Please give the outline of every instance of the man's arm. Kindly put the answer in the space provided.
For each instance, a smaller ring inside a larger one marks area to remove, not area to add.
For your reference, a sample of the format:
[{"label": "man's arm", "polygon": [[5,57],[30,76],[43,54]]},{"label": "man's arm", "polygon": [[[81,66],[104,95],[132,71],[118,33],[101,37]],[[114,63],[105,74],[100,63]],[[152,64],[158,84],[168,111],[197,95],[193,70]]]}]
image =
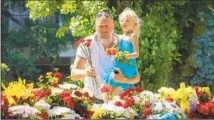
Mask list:
[{"label": "man's arm", "polygon": [[74,61],[73,68],[72,66],[71,73],[71,79],[74,80],[83,80],[86,75],[85,68],[86,60],[84,59],[82,59],[78,57],[76,57]]},{"label": "man's arm", "polygon": [[73,67],[71,71],[71,79],[74,80],[82,80],[85,78],[83,77],[90,76],[96,76],[96,74],[94,68],[85,68],[85,65],[87,60],[82,58],[76,57],[74,62]]},{"label": "man's arm", "polygon": [[120,71],[116,74],[112,73],[114,74],[112,76],[114,81],[121,83],[134,84],[138,83],[139,81],[140,83],[140,75],[138,72],[137,76],[136,76],[132,78],[127,78],[124,76],[120,70],[117,71]]}]

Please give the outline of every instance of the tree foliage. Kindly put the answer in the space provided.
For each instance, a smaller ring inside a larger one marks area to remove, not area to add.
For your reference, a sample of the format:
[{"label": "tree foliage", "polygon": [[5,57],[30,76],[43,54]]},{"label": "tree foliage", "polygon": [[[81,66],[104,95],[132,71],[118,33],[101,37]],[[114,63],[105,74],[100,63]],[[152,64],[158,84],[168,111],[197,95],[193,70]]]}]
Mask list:
[{"label": "tree foliage", "polygon": [[214,92],[214,35],[214,27],[213,29],[214,23],[214,11],[210,14],[207,25],[207,29],[203,36],[195,38],[194,43],[195,44],[197,48],[196,52],[194,56],[194,59],[197,63],[197,68],[195,72],[195,74],[192,80],[191,81],[192,84],[197,85],[210,86],[213,92]]},{"label": "tree foliage", "polygon": [[[3,7],[6,12],[3,13],[4,19],[2,26],[3,31],[2,32],[2,40],[1,44],[2,52],[2,62],[6,63],[10,69],[10,71],[9,71],[13,76],[18,78],[19,76],[32,80],[39,71],[36,67],[34,63],[36,62],[34,61],[39,61],[44,58],[49,59],[54,65],[55,59],[60,55],[58,54],[62,51],[66,51],[69,46],[69,45],[73,43],[73,38],[70,34],[65,32],[66,36],[62,38],[61,39],[56,37],[56,35],[59,25],[60,24],[56,23],[57,19],[56,20],[50,19],[42,22],[38,20],[33,22],[34,21],[29,20],[29,18],[23,19],[22,23],[23,23],[19,30],[15,30],[12,28],[8,27],[9,22],[8,24],[9,19],[13,18],[12,20],[18,21],[16,23],[20,24],[20,20],[15,18],[10,12],[8,9],[8,3],[9,1],[5,1],[2,3],[4,3]],[[22,8],[26,6],[18,6]],[[18,4],[24,1],[19,1]],[[26,54],[23,53],[26,52],[30,52]],[[29,50],[24,50],[27,49]]]},{"label": "tree foliage", "polygon": [[76,0],[71,1],[65,0],[57,1],[59,0],[53,0],[51,1],[28,1],[26,5],[26,7],[30,8],[30,18],[34,20],[38,18],[45,17],[49,16],[55,13],[58,13],[64,15],[63,17],[64,23],[62,27],[58,29],[58,31],[56,35],[59,37],[63,37],[64,36],[64,32],[70,28],[71,32],[73,36],[82,37],[84,37],[94,32],[95,16],[96,13],[101,9],[105,7],[107,2],[105,1],[82,1]]}]

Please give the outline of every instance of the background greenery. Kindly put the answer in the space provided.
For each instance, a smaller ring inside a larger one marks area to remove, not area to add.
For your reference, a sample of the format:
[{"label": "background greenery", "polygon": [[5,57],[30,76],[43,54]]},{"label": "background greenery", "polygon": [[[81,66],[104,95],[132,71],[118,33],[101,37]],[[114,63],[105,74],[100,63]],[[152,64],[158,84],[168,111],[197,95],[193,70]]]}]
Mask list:
[{"label": "background greenery", "polygon": [[[64,0],[35,1],[28,0],[25,4],[29,10],[30,24],[26,29],[26,33],[20,30],[18,34],[21,37],[11,37],[16,35],[8,29],[4,34],[8,36],[2,43],[3,52],[6,57],[3,59],[10,69],[14,69],[18,71],[17,67],[15,63],[22,61],[23,67],[19,69],[26,74],[17,74],[21,76],[23,75],[31,77],[36,70],[33,67],[33,61],[43,56],[53,58],[58,55],[59,51],[69,42],[71,45],[75,38],[84,37],[93,33],[94,31],[95,15],[101,8],[107,8],[112,11],[116,25],[115,32],[121,35],[121,30],[118,21],[118,16],[125,7],[130,7],[136,11],[141,20],[140,47],[140,56],[137,61],[140,74],[142,79],[140,85],[146,89],[154,91],[163,86],[178,87],[178,83],[183,81],[189,84],[209,86],[214,90],[214,53],[213,26],[214,12],[213,8],[214,2],[211,0],[185,0],[181,1],[167,0],[144,0],[140,1],[132,0],[81,1],[77,0],[68,1]],[[62,26],[52,25],[49,22],[41,24],[35,22],[39,19],[52,16],[53,15],[61,15],[63,22]],[[25,44],[32,46],[31,49],[35,54],[28,59],[23,58],[21,54],[13,52],[13,49],[21,49]],[[22,37],[28,37],[28,39],[20,38]],[[23,59],[28,61],[23,63]],[[7,8],[6,4],[4,7]]]}]

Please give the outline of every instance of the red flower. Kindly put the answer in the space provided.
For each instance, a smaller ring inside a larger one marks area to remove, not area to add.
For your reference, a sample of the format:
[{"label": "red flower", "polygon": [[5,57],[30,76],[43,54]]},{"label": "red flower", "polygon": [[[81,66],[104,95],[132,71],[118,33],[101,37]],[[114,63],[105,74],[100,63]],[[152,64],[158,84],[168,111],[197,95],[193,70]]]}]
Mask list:
[{"label": "red flower", "polygon": [[129,104],[131,107],[134,103],[134,101],[133,97],[128,97],[128,99],[126,100]]},{"label": "red flower", "polygon": [[91,117],[94,113],[94,111],[88,111],[88,117]]},{"label": "red flower", "polygon": [[105,93],[106,92],[111,92],[112,87],[109,85],[103,85],[101,89],[101,92]]},{"label": "red flower", "polygon": [[54,87],[58,87],[59,83],[58,85],[58,82],[53,82],[52,85]]},{"label": "red flower", "polygon": [[140,92],[144,91],[143,90],[143,89],[139,87],[135,87],[135,91]]},{"label": "red flower", "polygon": [[83,39],[79,39],[81,40],[76,41],[74,45],[75,47],[80,46],[78,45],[86,40]]},{"label": "red flower", "polygon": [[79,117],[75,117],[75,120],[79,120],[80,118]]},{"label": "red flower", "polygon": [[135,90],[133,87],[129,87],[126,91],[128,92],[126,93],[130,93],[129,94]]},{"label": "red flower", "polygon": [[148,115],[152,114],[152,112],[150,108],[144,108],[142,112],[143,117],[144,119],[147,118]]},{"label": "red flower", "polygon": [[214,106],[211,110],[212,116],[214,116]]},{"label": "red flower", "polygon": [[122,107],[126,109],[127,108],[131,105],[126,101],[122,106]]},{"label": "red flower", "polygon": [[120,95],[120,99],[125,99],[125,98],[127,94],[127,92],[122,92]]},{"label": "red flower", "polygon": [[41,119],[47,119],[48,117],[48,116],[47,112],[43,112],[43,113],[39,115]]},{"label": "red flower", "polygon": [[64,90],[60,95],[62,99],[63,98],[67,96],[70,96],[70,93],[68,91]]},{"label": "red flower", "polygon": [[150,102],[145,102],[145,105],[143,105],[147,108],[148,108],[153,104]]},{"label": "red flower", "polygon": [[0,100],[1,106],[1,111],[3,114],[4,110],[6,110],[8,107],[8,101],[6,97],[7,96],[2,95],[4,96],[1,96],[1,102]]},{"label": "red flower", "polygon": [[57,72],[53,74],[55,78],[59,78],[59,80],[62,76],[62,74],[58,72]]},{"label": "red flower", "polygon": [[206,105],[210,111],[213,107],[214,109],[214,102],[207,102]]},{"label": "red flower", "polygon": [[84,96],[87,97],[89,97],[89,93],[88,92],[84,92]]},{"label": "red flower", "polygon": [[18,100],[19,99],[15,96],[12,96],[13,99],[16,103]]},{"label": "red flower", "polygon": [[83,96],[82,95],[82,93],[81,92],[77,90],[77,91],[74,92],[75,95],[79,97]]},{"label": "red flower", "polygon": [[113,104],[116,106],[122,106],[123,105],[121,101],[117,101]]},{"label": "red flower", "polygon": [[91,39],[87,39],[82,43],[86,46],[89,47],[91,44],[92,40]]},{"label": "red flower", "polygon": [[67,96],[63,97],[63,102],[67,104],[69,108],[73,109],[74,106],[73,101],[71,97],[72,96]]},{"label": "red flower", "polygon": [[165,99],[167,102],[173,102],[175,100],[173,98],[169,97]]},{"label": "red flower", "polygon": [[209,110],[207,106],[202,104],[197,104],[197,108],[198,112],[204,115],[208,115],[209,114]]},{"label": "red flower", "polygon": [[51,95],[51,90],[49,89],[44,89],[44,95],[48,96]]}]

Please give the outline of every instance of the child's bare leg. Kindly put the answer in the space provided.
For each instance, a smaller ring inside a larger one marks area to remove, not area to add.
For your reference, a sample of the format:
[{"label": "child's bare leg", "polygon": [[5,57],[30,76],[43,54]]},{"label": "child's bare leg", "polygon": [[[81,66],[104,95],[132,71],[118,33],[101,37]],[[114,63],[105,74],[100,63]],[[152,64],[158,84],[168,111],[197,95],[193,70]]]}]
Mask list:
[{"label": "child's bare leg", "polygon": [[117,88],[112,88],[112,91],[114,95],[119,95],[121,93],[122,89],[121,87],[115,87]]}]

